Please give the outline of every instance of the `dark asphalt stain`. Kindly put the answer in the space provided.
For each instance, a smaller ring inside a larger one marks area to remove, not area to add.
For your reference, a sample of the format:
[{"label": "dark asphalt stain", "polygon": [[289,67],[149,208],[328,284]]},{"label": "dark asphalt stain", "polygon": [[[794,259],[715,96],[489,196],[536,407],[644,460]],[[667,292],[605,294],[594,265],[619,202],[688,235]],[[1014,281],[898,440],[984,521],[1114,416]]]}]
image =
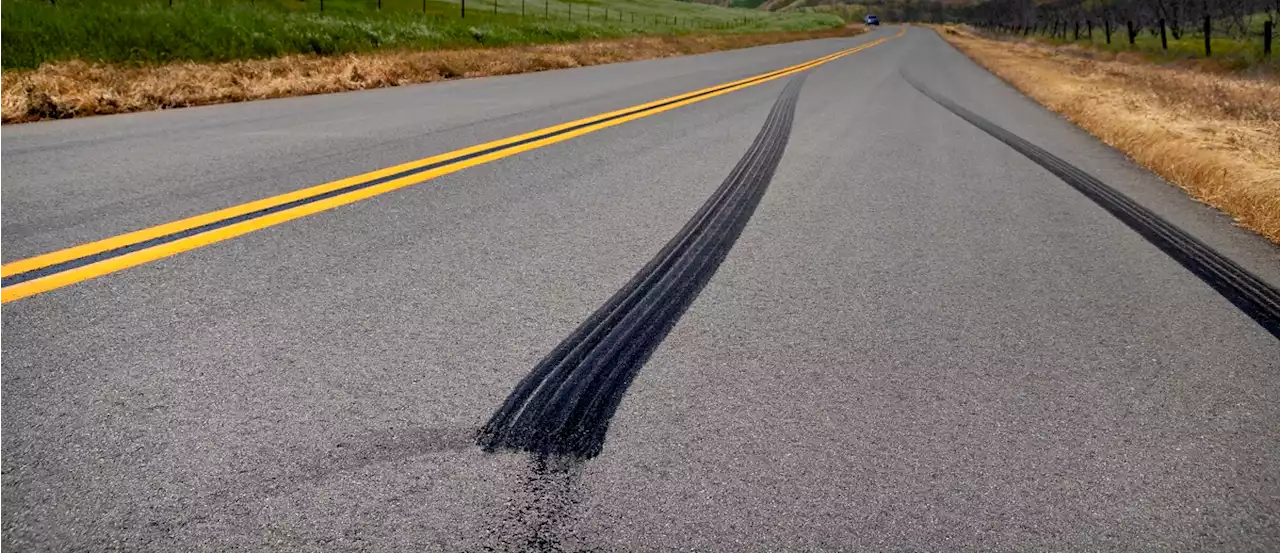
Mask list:
[{"label": "dark asphalt stain", "polygon": [[519,450],[541,455],[592,458],[600,453],[611,419],[633,378],[718,268],[760,202],[781,159],[789,137],[795,107],[805,75],[792,78],[775,103],[755,141],[724,182],[673,239],[621,289],[565,339],[523,379],[480,432],[476,441],[487,451]]},{"label": "dark asphalt stain", "polygon": [[581,478],[583,459],[573,457],[530,455],[527,467],[506,507],[502,520],[493,526],[483,551],[500,552],[560,553],[579,550],[566,543],[573,541],[569,524],[575,515],[582,496]]},{"label": "dark asphalt stain", "polygon": [[355,473],[375,465],[391,464],[420,457],[461,451],[473,447],[474,427],[415,428],[407,427],[396,427],[357,435],[353,434],[331,441],[300,444],[289,447],[273,448],[258,459],[272,468],[264,470],[253,470],[249,464],[231,473],[216,477],[219,483],[204,501],[214,503],[226,498],[239,497],[249,490],[258,490],[268,497],[277,497],[294,493],[303,488],[337,476]]},{"label": "dark asphalt stain", "polygon": [[1280,291],[1197,239],[1091,175],[924,86],[905,73],[900,73],[905,80],[923,94],[948,110],[1004,143],[1060,178],[1135,231],[1209,285],[1275,337],[1280,338]]},{"label": "dark asphalt stain", "polygon": [[461,451],[471,446],[474,429],[462,427],[415,429],[404,427],[373,432],[362,436],[353,436],[335,443],[329,451],[317,462],[304,466],[302,472],[317,481],[332,474],[357,470],[369,465],[389,463],[430,454]]}]

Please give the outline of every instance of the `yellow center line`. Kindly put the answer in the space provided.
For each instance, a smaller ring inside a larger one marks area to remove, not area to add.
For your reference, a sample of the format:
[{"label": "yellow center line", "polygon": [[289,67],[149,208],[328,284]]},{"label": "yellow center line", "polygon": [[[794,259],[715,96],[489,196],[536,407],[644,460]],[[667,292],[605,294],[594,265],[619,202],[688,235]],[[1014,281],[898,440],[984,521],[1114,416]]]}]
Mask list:
[{"label": "yellow center line", "polygon": [[543,135],[575,127],[580,128],[495,151],[403,177],[226,226],[4,287],[0,292],[0,303],[5,303],[114,272],[371,197],[485,163],[562,141],[791,75],[902,36],[904,28],[897,34],[779,70],[647,103],[589,117],[486,143],[247,203],[85,244],[0,265],[0,276],[7,277],[124,247],[246,214],[309,198],[403,172],[531,139]]}]

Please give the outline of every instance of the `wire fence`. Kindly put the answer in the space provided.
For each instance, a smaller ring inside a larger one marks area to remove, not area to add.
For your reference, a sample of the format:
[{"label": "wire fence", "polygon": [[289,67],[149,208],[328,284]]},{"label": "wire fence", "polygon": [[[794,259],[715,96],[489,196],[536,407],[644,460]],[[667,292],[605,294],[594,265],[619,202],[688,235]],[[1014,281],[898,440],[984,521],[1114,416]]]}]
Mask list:
[{"label": "wire fence", "polygon": [[[988,31],[1027,36],[1034,35],[1063,40],[1083,40],[1094,41],[1095,27],[1108,45],[1113,44],[1113,37],[1126,40],[1130,46],[1136,46],[1145,31],[1152,39],[1159,37],[1160,49],[1164,52],[1170,52],[1170,28],[1165,19],[1158,19],[1152,26],[1140,26],[1132,20],[1125,20],[1123,30],[1109,18],[1104,18],[1100,21],[1089,19],[1071,21],[1062,19],[1039,21],[1028,24],[1013,24],[989,21],[979,22],[976,26]],[[1204,57],[1212,57],[1215,43],[1223,40],[1247,44],[1256,44],[1260,46],[1263,57],[1270,58],[1272,54],[1275,25],[1271,20],[1262,21],[1261,31],[1239,33],[1240,36],[1215,37],[1213,19],[1205,15],[1198,33],[1183,31],[1176,33],[1175,40],[1185,42],[1190,38],[1199,44]]]},{"label": "wire fence", "polygon": [[[669,27],[687,29],[716,30],[733,30],[766,22],[771,13],[745,13],[751,10],[736,9],[742,15],[707,17],[685,14],[655,13],[651,11],[630,10],[584,2],[557,0],[520,0],[517,6],[513,0],[459,0],[452,2],[435,0],[287,0],[273,2],[266,0],[240,0],[216,1],[162,0],[169,8],[177,8],[192,4],[207,7],[252,6],[264,9],[274,9],[290,13],[353,14],[370,15],[385,12],[403,13],[416,12],[433,19],[453,19],[552,20],[587,23]],[[49,5],[86,7],[92,3],[74,0],[48,0]]]},{"label": "wire fence", "polygon": [[1276,22],[1280,19],[1280,0],[982,0],[959,2],[948,0],[853,0],[852,5],[878,14],[882,19],[936,23],[961,22],[987,31],[1028,36],[1032,35],[1060,41],[1086,41],[1115,50],[1132,49],[1152,53],[1166,53],[1173,57],[1229,58],[1250,63],[1260,61],[1271,63]]}]

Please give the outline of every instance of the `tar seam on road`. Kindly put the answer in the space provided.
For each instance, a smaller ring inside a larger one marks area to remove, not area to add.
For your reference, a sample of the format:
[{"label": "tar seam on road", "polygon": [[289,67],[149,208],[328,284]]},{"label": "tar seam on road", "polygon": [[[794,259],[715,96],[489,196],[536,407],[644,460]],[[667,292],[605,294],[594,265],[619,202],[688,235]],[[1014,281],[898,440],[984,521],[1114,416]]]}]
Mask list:
[{"label": "tar seam on road", "polygon": [[1194,237],[1082,170],[940,95],[901,72],[904,79],[920,92],[948,110],[1014,149],[1060,178],[1131,228],[1209,285],[1274,336],[1280,339],[1280,291]]},{"label": "tar seam on road", "polygon": [[762,198],[786,148],[798,95],[804,80],[803,74],[792,79],[781,94],[752,145],[727,178],[684,227],[632,279],[555,348],[518,385],[477,435],[477,441],[486,451],[521,450],[537,454],[592,458],[601,451],[609,422],[634,376],[716,271]]}]

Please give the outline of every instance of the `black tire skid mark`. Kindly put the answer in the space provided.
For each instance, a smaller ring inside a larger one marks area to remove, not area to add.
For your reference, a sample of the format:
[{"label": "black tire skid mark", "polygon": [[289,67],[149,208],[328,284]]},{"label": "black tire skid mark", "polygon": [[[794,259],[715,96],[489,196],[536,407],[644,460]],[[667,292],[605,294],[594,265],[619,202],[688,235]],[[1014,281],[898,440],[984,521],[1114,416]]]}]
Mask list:
[{"label": "black tire skid mark", "polygon": [[477,441],[486,451],[519,450],[545,455],[591,458],[600,453],[610,421],[633,378],[718,268],[760,202],[786,148],[797,99],[806,75],[794,77],[779,96],[754,142],[724,182],[673,239],[626,284],[543,359],[515,388],[478,434]]},{"label": "black tire skid mark", "polygon": [[971,124],[1014,149],[1067,183],[1135,231],[1210,286],[1275,337],[1280,339],[1280,291],[1197,239],[1091,175],[1015,134],[974,113],[926,87],[902,71],[901,76],[919,92]]}]

